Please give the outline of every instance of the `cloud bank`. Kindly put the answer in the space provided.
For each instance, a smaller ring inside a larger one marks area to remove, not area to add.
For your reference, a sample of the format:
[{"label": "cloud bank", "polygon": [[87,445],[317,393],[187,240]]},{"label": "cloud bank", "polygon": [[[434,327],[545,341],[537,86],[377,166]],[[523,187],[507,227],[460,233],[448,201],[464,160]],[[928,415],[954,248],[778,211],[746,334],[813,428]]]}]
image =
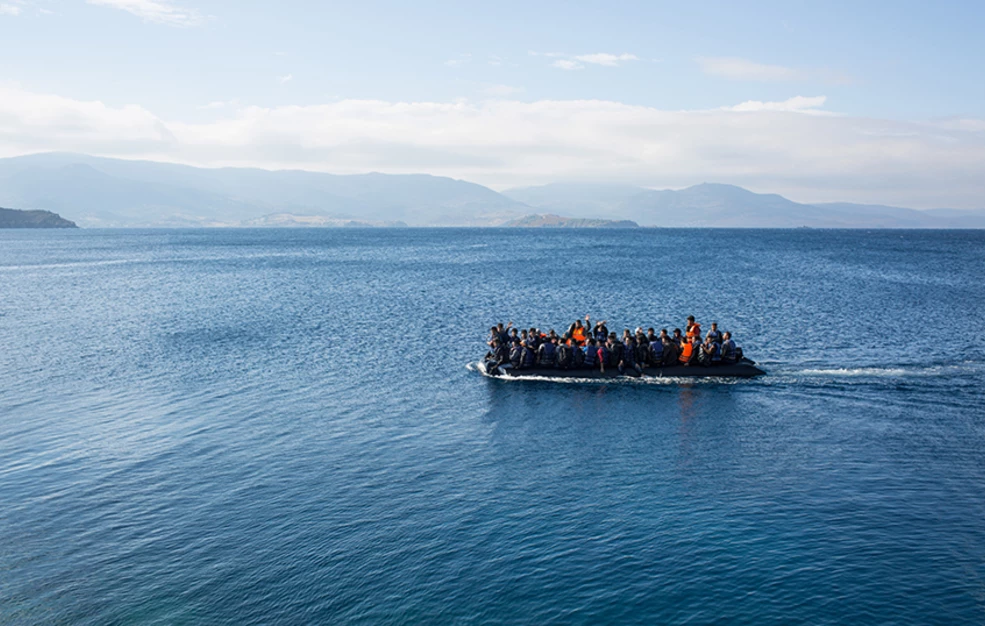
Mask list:
[{"label": "cloud bank", "polygon": [[170,26],[181,27],[197,26],[203,24],[206,19],[196,10],[183,8],[175,5],[168,0],[86,0],[88,4],[113,8],[126,11],[148,22],[157,23]]},{"label": "cloud bank", "polygon": [[800,201],[851,200],[915,207],[985,208],[985,121],[974,119],[906,122],[823,114],[824,96],[792,98],[782,102],[749,102],[708,110],[671,111],[601,100],[546,100],[530,102],[494,98],[487,101],[403,102],[344,100],[322,104],[268,108],[231,103],[213,111],[215,118],[205,123],[163,118],[136,104],[118,106],[33,92],[14,85],[0,85],[0,156],[58,150],[130,158],[146,158],[209,166],[250,166],[306,169],[342,173],[381,171],[395,173],[424,172],[461,178],[502,188],[561,180],[621,181],[655,187],[680,187],[705,181],[739,184],[757,191],[778,192]]}]

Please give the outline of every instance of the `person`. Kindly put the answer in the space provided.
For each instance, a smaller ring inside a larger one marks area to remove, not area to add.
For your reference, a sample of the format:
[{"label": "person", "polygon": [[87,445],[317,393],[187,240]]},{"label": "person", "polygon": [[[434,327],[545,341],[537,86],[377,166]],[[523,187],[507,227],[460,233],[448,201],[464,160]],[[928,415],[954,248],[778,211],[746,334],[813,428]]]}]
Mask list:
[{"label": "person", "polygon": [[696,336],[700,339],[701,337],[701,329],[700,324],[695,321],[695,317],[691,315],[687,317],[686,330],[686,337],[689,339]]},{"label": "person", "polygon": [[[583,325],[581,320],[576,320],[569,328],[569,332],[574,342],[579,346],[583,346],[589,333],[587,326]],[[586,315],[585,318],[585,324],[590,323],[590,316]]]},{"label": "person", "polygon": [[600,370],[603,374],[607,365],[610,361],[611,356],[606,342],[601,342],[595,341],[598,346],[597,354]]},{"label": "person", "polygon": [[662,338],[661,342],[662,346],[662,353],[661,364],[664,366],[671,366],[679,364],[680,344],[665,334]]},{"label": "person", "polygon": [[536,351],[530,346],[529,339],[527,344],[522,345],[523,350],[521,368],[531,368],[535,367],[536,361]]},{"label": "person", "polygon": [[514,369],[520,369],[523,364],[523,355],[525,347],[519,342],[511,344],[509,359],[511,364]]},{"label": "person", "polygon": [[673,332],[672,339],[679,347],[682,345],[684,340],[681,329],[675,328]]},{"label": "person", "polygon": [[708,367],[717,364],[720,360],[720,355],[718,349],[718,344],[713,341],[708,337],[700,344],[700,348],[698,352],[698,363],[704,367]]},{"label": "person", "polygon": [[662,340],[654,335],[654,339],[649,344],[648,357],[648,361],[652,367],[662,367],[664,358],[663,360],[664,344]]},{"label": "person", "polygon": [[735,342],[732,340],[730,331],[723,333],[723,341],[721,347],[721,362],[724,364],[733,364],[738,363],[739,359]]},{"label": "person", "polygon": [[659,339],[655,332],[655,328],[648,328],[646,338],[648,346],[656,342],[659,343]]},{"label": "person", "polygon": [[692,336],[689,341],[682,342],[680,354],[678,358],[679,363],[685,366],[689,366],[696,361],[700,347],[700,337]]},{"label": "person", "polygon": [[492,351],[488,356],[486,361],[487,365],[487,371],[492,372],[498,368],[501,365],[509,362],[510,355],[505,343],[501,342],[498,338],[493,340]]},{"label": "person", "polygon": [[499,337],[498,327],[494,325],[490,329],[490,333],[486,343],[491,349],[494,347],[494,343]]},{"label": "person", "polygon": [[564,340],[558,343],[556,351],[556,365],[558,369],[567,370],[573,366],[573,360],[572,347],[569,342],[570,337],[565,335]]},{"label": "person", "polygon": [[635,370],[639,373],[642,373],[642,368],[635,358],[636,354],[636,345],[635,340],[632,335],[627,334],[623,344],[622,359],[618,366],[620,374],[624,374],[628,370]]},{"label": "person", "polygon": [[619,340],[614,332],[609,335],[607,345],[609,356],[608,365],[614,368],[619,368],[620,373],[622,372],[621,365],[623,361],[623,357],[624,345]]},{"label": "person", "polygon": [[520,337],[517,328],[512,328],[509,338],[510,344],[515,345],[520,344]]},{"label": "person", "polygon": [[712,323],[711,327],[706,336],[706,339],[709,338],[714,342],[720,345],[723,341],[722,334],[718,329],[717,323]]},{"label": "person", "polygon": [[553,368],[556,360],[556,348],[555,339],[548,338],[539,346],[537,354],[539,367],[548,368]]},{"label": "person", "polygon": [[581,349],[582,355],[582,367],[586,369],[594,369],[599,362],[598,348],[597,343],[593,337],[589,337],[586,341],[586,345]]},{"label": "person", "polygon": [[649,342],[641,329],[637,329],[637,333],[634,342],[634,359],[636,364],[641,368],[646,367],[650,362],[649,353]]},{"label": "person", "polygon": [[605,319],[597,322],[594,328],[593,333],[595,337],[597,343],[602,344],[606,342],[608,338],[609,332],[607,328]]}]

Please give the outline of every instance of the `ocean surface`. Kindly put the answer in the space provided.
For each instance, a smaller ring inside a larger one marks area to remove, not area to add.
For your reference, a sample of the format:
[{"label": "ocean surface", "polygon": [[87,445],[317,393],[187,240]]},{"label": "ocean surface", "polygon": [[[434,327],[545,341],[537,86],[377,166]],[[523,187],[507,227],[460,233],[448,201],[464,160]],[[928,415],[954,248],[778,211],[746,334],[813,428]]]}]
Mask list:
[{"label": "ocean surface", "polygon": [[[0,231],[0,624],[631,624],[983,624],[985,612],[985,231],[383,230],[152,230]],[[741,382],[656,380],[575,383],[489,380],[475,371],[489,326],[500,321],[560,330],[586,313],[609,320],[609,329],[681,327],[688,313],[729,330],[769,376]]]}]

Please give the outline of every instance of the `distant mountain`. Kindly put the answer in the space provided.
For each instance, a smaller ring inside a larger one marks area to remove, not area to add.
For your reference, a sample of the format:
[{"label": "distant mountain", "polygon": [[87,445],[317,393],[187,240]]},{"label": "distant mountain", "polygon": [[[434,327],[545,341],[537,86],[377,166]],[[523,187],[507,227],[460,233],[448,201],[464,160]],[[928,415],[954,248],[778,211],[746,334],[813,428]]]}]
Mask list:
[{"label": "distant mountain", "polygon": [[545,211],[577,217],[596,218],[604,216],[608,217],[614,207],[632,197],[649,190],[642,187],[628,185],[581,183],[554,183],[542,186],[510,189],[503,192],[506,197]]},{"label": "distant mountain", "polygon": [[483,186],[464,181],[426,175],[401,175],[371,174],[344,176],[302,171],[276,171],[236,168],[210,169],[163,163],[102,158],[75,154],[51,153],[0,159],[0,203],[59,211],[71,215],[85,226],[235,226],[276,213],[373,222],[402,222],[412,225],[492,225],[529,213],[530,208]]},{"label": "distant mountain", "polygon": [[539,228],[639,228],[638,224],[629,220],[614,220],[574,218],[560,216],[552,214],[541,215],[533,214],[506,222],[501,226],[510,227]]},{"label": "distant mountain", "polygon": [[0,159],[0,205],[55,211],[89,227],[192,226],[496,226],[602,227],[626,221],[645,226],[783,228],[806,226],[826,228],[985,228],[985,211],[925,210],[848,203],[802,204],[775,194],[759,194],[731,185],[705,183],[679,190],[654,190],[630,185],[562,183],[508,190],[502,194],[474,183],[429,175],[391,175],[376,173],[346,176],[294,170],[273,171],[243,168],[201,168],[165,163],[111,159],[60,152]]},{"label": "distant mountain", "polygon": [[[564,208],[569,201],[576,207],[591,207],[592,216],[616,220],[623,219],[636,221],[644,226],[695,227],[788,228],[806,226],[821,228],[985,228],[985,211],[964,211],[949,209],[918,210],[896,207],[845,203],[811,204],[798,203],[775,194],[758,194],[733,185],[705,183],[679,190],[649,190],[630,186],[576,184],[555,184],[503,192],[508,196],[539,208],[549,209],[575,216],[579,211]],[[579,202],[578,197],[588,198]]]},{"label": "distant mountain", "polygon": [[75,223],[49,211],[41,210],[17,210],[0,207],[0,229],[7,228],[78,228]]}]

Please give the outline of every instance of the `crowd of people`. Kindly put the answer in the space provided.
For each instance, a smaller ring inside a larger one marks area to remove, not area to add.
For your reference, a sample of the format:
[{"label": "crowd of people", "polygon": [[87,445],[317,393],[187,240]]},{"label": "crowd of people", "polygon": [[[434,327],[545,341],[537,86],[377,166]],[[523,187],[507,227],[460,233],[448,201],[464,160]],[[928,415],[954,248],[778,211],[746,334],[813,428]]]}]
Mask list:
[{"label": "crowd of people", "polygon": [[670,333],[664,328],[657,334],[654,328],[636,328],[634,333],[625,328],[621,338],[607,328],[605,319],[592,325],[590,316],[586,315],[584,321],[576,320],[561,337],[553,329],[545,333],[536,328],[525,330],[514,328],[512,322],[491,327],[488,343],[490,350],[486,357],[487,368],[492,369],[507,364],[516,369],[549,368],[568,370],[580,369],[617,370],[621,373],[631,370],[642,373],[644,367],[695,366],[711,367],[722,364],[735,364],[743,358],[741,348],[736,345],[729,332],[722,332],[714,322],[703,338],[700,324],[692,316],[688,316],[684,331],[677,327]]}]

